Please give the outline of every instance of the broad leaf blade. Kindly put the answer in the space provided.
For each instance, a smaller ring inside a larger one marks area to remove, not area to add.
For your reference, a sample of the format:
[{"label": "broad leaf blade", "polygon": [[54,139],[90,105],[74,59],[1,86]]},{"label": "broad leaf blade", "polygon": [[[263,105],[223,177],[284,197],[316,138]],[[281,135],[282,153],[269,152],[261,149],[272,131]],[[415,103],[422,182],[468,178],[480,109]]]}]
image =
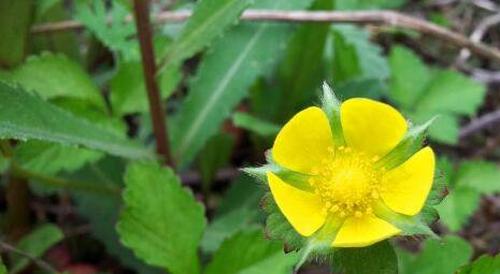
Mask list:
[{"label": "broad leaf blade", "polygon": [[197,5],[192,16],[189,19],[180,36],[168,51],[161,61],[164,65],[160,68],[160,72],[170,65],[175,65],[190,57],[211,43],[213,39],[222,34],[226,28],[235,23],[244,9],[250,5],[251,0],[201,0]]},{"label": "broad leaf blade", "polygon": [[35,95],[29,93],[18,87],[13,87],[0,82],[0,98],[2,98],[2,103],[0,106],[0,139],[12,139],[23,140],[34,139],[74,146],[81,146],[106,152],[110,154],[124,157],[135,158],[151,157],[151,153],[138,145],[124,138],[117,135],[113,132],[94,125],[87,121],[76,117],[69,113],[46,102]]},{"label": "broad leaf blade", "polygon": [[[268,73],[283,52],[284,44],[290,36],[290,26],[282,24],[270,23],[246,23],[240,25],[228,33],[213,46],[211,52],[206,55],[199,67],[196,77],[190,85],[190,91],[179,112],[174,118],[171,139],[175,157],[181,166],[188,164],[209,138],[216,133],[224,119],[228,117],[233,108],[245,97],[250,86],[258,76]],[[257,1],[261,4],[255,6],[260,8],[299,9],[306,7],[310,2],[309,0],[291,1],[283,0],[270,1]]]},{"label": "broad leaf blade", "polygon": [[134,163],[128,167],[125,177],[126,189],[124,195],[125,208],[120,218],[117,229],[123,244],[132,249],[137,256],[149,264],[165,268],[174,274],[194,274],[199,273],[200,269],[197,253],[197,249],[200,242],[205,225],[203,207],[195,201],[193,195],[184,189],[171,169],[163,168],[155,163]]}]

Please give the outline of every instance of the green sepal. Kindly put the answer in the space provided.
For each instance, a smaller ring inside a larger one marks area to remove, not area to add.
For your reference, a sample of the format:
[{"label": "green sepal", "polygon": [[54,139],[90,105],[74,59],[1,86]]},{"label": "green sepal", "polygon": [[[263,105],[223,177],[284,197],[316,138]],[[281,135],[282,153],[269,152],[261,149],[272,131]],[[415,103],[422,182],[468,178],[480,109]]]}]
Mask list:
[{"label": "green sepal", "polygon": [[345,145],[345,140],[343,135],[343,131],[340,116],[340,108],[341,102],[339,101],[331,87],[325,82],[323,82],[323,91],[321,99],[322,105],[322,110],[324,111],[328,118],[330,125],[334,142],[336,146],[341,146]]},{"label": "green sepal", "polygon": [[388,208],[383,202],[378,203],[375,209],[376,215],[392,224],[401,230],[401,235],[406,236],[418,235],[422,235],[429,236],[433,238],[440,238],[429,227],[429,223],[431,223],[437,219],[437,213],[435,209],[429,206],[425,206],[420,213],[414,216],[410,216],[397,213]]},{"label": "green sepal", "polygon": [[383,167],[388,170],[392,169],[398,166],[403,163],[407,160],[414,154],[421,149],[424,140],[426,136],[426,131],[434,121],[437,117],[433,117],[425,123],[421,125],[416,126],[412,126],[398,145],[386,155],[379,160],[375,165],[377,167]]},{"label": "green sepal", "polygon": [[313,191],[313,189],[308,181],[310,175],[294,171],[281,166],[275,162],[272,158],[270,151],[266,152],[266,158],[268,163],[262,166],[258,167],[252,167],[242,168],[241,170],[246,173],[256,178],[262,182],[267,182],[267,172],[271,172],[276,175],[286,183],[296,188],[309,192]]}]

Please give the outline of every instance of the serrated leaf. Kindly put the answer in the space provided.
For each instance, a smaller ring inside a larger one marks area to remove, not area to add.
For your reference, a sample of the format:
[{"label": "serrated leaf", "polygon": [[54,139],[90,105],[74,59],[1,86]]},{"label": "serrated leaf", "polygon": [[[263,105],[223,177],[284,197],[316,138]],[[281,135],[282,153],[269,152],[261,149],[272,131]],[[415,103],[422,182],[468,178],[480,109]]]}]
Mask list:
[{"label": "serrated leaf", "polygon": [[127,22],[125,19],[129,14],[128,8],[118,1],[111,1],[111,6],[109,12],[106,9],[105,2],[98,0],[78,0],[75,4],[75,19],[83,23],[89,30],[93,32],[96,37],[112,50],[116,51],[126,60],[139,60],[139,49],[136,40],[130,38],[135,35],[136,31],[133,22]]},{"label": "serrated leaf", "polygon": [[458,231],[466,223],[468,219],[472,214],[479,206],[480,194],[476,191],[467,187],[460,187],[452,190],[450,192],[439,205],[435,206],[439,213],[441,222],[443,222],[447,227],[453,231]]},{"label": "serrated leaf", "polygon": [[398,262],[396,254],[391,244],[387,241],[383,241],[367,247],[361,248],[350,248],[336,249],[333,254],[333,267],[338,271],[348,274],[369,274],[373,273],[382,274],[398,274]]},{"label": "serrated leaf", "polygon": [[500,274],[500,255],[493,256],[483,255],[470,264],[460,268],[457,272],[457,274],[481,274],[485,273],[492,274]]},{"label": "serrated leaf", "polygon": [[236,23],[244,9],[250,5],[251,0],[202,0],[197,3],[192,16],[188,20],[179,37],[172,46],[161,59],[163,64],[160,68],[160,72],[170,66],[179,64],[184,60],[190,57],[211,43],[216,37],[220,35],[231,25]]},{"label": "serrated leaf", "polygon": [[430,71],[420,58],[407,48],[398,46],[392,48],[389,57],[389,61],[391,69],[393,72],[390,83],[390,97],[403,108],[411,108],[417,100],[428,84],[431,78]]},{"label": "serrated leaf", "polygon": [[67,98],[80,99],[85,101],[94,106],[104,110],[105,106],[102,96],[90,77],[78,64],[63,55],[57,55],[49,53],[43,53],[42,55],[29,57],[26,62],[9,73],[7,77],[2,77],[4,80],[22,85],[25,90],[37,92],[43,99]]},{"label": "serrated leaf", "polygon": [[472,248],[468,242],[456,236],[445,236],[442,240],[428,239],[424,242],[423,250],[419,254],[414,255],[402,250],[398,254],[400,265],[400,274],[453,274],[457,268],[467,263],[472,255]]},{"label": "serrated leaf", "polygon": [[417,123],[422,123],[433,117],[438,117],[429,130],[429,136],[436,141],[452,145],[458,143],[459,125],[459,119],[463,116],[471,116],[482,103],[486,91],[483,85],[457,72],[450,70],[435,69],[427,68],[419,58],[407,48],[397,47],[392,50],[390,60],[392,73],[390,94],[392,100],[399,104],[403,111]]},{"label": "serrated leaf", "polygon": [[232,120],[235,126],[245,129],[264,137],[268,136],[272,136],[278,133],[281,128],[277,125],[271,122],[263,120],[244,112],[235,112],[233,115]]},{"label": "serrated leaf", "polygon": [[[17,245],[16,248],[36,258],[40,257],[51,247],[63,239],[64,236],[60,229],[56,226],[51,224],[47,224],[40,226],[30,233],[22,238]],[[23,256],[17,255],[12,255],[12,266],[9,273],[18,273],[29,265],[30,259]]]},{"label": "serrated leaf", "polygon": [[462,163],[454,175],[453,179],[450,183],[450,193],[441,204],[436,207],[441,217],[441,221],[452,231],[459,231],[466,223],[469,218],[479,206],[480,198],[480,194],[490,194],[500,191],[498,180],[500,177],[500,170],[496,164],[483,161],[469,161]]},{"label": "serrated leaf", "polygon": [[369,41],[369,33],[359,28],[352,25],[340,24],[333,27],[334,47],[334,75],[333,79],[337,82],[342,82],[356,78],[375,79],[387,79],[389,76],[389,66],[387,60],[381,54],[383,49]]},{"label": "serrated leaf", "polygon": [[469,116],[474,114],[476,110],[482,103],[486,90],[483,85],[457,72],[449,70],[438,71],[432,78],[426,90],[425,95],[419,99],[418,104],[416,108],[419,112],[423,111],[432,112],[441,112],[467,115]]},{"label": "serrated leaf", "polygon": [[132,163],[127,169],[125,180],[126,189],[123,195],[125,208],[120,217],[117,227],[122,243],[133,250],[136,255],[148,264],[165,268],[174,274],[191,274],[200,272],[200,265],[197,253],[198,246],[205,226],[205,221],[203,208],[188,191],[184,189],[171,169],[161,167],[154,162]]},{"label": "serrated leaf", "polygon": [[[73,191],[71,193],[76,205],[76,209],[81,216],[88,221],[92,231],[91,235],[103,243],[107,253],[115,257],[125,266],[134,270],[138,273],[151,274],[156,274],[163,273],[159,268],[155,268],[144,263],[139,259],[127,248],[120,243],[119,236],[115,229],[109,229],[115,227],[120,211],[122,205],[122,201],[120,195],[109,195],[109,193],[97,193]],[[123,187],[122,177],[125,169],[126,160],[120,158],[107,156],[99,161],[85,166],[69,176],[72,179],[95,183],[114,189]]]},{"label": "serrated leaf", "polygon": [[72,146],[81,146],[106,152],[111,154],[125,157],[136,158],[151,157],[151,153],[138,145],[122,137],[111,131],[108,131],[92,124],[86,120],[76,117],[69,113],[46,102],[37,96],[29,93],[18,87],[13,87],[0,82],[0,96],[2,100],[0,107],[0,138],[5,139],[27,140],[30,139],[40,140]]},{"label": "serrated leaf", "polygon": [[485,194],[491,194],[496,192],[500,192],[500,169],[497,164],[492,162],[482,161],[466,161],[461,164],[459,169],[456,175],[456,181],[453,185],[460,186],[465,186],[474,189],[480,193]]},{"label": "serrated leaf", "polygon": [[[224,242],[214,256],[212,260],[207,266],[205,274],[262,274],[260,273],[286,274],[291,273],[292,267],[296,263],[297,257],[295,253],[284,254],[280,243],[266,240],[261,229],[240,232]],[[245,251],[241,252],[243,246]]]},{"label": "serrated leaf", "polygon": [[[198,69],[197,74],[191,83],[189,93],[180,108],[179,112],[172,120],[171,140],[174,156],[181,167],[188,164],[211,136],[216,133],[224,119],[228,117],[233,108],[246,96],[248,89],[258,76],[266,74],[279,59],[290,33],[290,26],[282,24],[268,23],[249,23],[241,24],[229,32],[212,47],[211,51],[204,58]],[[270,2],[261,0],[254,6],[260,8],[289,9],[300,9],[308,6],[310,0],[291,1],[285,0],[279,0]]]}]

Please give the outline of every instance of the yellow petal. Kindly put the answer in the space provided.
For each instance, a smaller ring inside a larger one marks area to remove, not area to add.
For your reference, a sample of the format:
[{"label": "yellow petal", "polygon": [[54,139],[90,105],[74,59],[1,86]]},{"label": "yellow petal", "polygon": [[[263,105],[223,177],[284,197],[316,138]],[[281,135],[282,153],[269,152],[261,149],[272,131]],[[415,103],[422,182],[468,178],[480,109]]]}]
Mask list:
[{"label": "yellow petal", "polygon": [[435,157],[431,147],[425,147],[416,153],[400,166],[393,169],[384,175],[384,185],[381,194],[382,198],[387,206],[394,211],[403,214],[412,216],[418,214],[422,208],[425,202],[433,183],[435,164]]},{"label": "yellow petal", "polygon": [[319,107],[309,107],[295,115],[281,130],[276,137],[272,150],[273,159],[282,166],[292,170],[305,173],[309,173],[312,167],[319,165],[321,161],[329,156],[328,147],[333,147],[333,139],[327,116]]},{"label": "yellow petal", "polygon": [[407,123],[403,116],[394,108],[386,104],[372,100],[363,98],[354,98],[346,101],[341,105],[341,121],[344,135],[347,145],[353,148],[373,155],[382,156],[389,152],[401,141],[407,130]]},{"label": "yellow petal", "polygon": [[400,230],[391,224],[373,215],[368,215],[361,217],[352,217],[346,220],[338,232],[335,239],[332,244],[333,247],[361,247],[368,246],[385,239],[400,233]]},{"label": "yellow petal", "polygon": [[278,176],[268,171],[267,176],[272,195],[280,210],[298,233],[304,236],[310,236],[324,224],[327,214],[321,211],[323,206],[318,196],[315,194],[303,191],[293,187],[283,181]]}]

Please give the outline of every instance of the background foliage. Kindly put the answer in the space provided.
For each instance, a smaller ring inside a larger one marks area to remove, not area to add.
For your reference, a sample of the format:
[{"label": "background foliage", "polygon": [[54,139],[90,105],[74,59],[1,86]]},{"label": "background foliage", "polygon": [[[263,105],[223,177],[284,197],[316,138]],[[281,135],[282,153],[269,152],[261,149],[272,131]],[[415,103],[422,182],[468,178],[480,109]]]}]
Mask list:
[{"label": "background foliage", "polygon": [[[500,99],[500,63],[472,55],[466,58],[459,47],[409,30],[381,25],[241,21],[239,17],[245,9],[290,10],[369,10],[392,9],[419,17],[468,36],[477,30],[500,13],[500,5],[493,1],[329,0],[163,0],[151,1],[152,14],[190,9],[194,13],[187,21],[155,24],[153,42],[158,70],[157,78],[168,123],[169,141],[176,167],[162,167],[156,154],[137,33],[132,17],[133,6],[130,0],[0,0],[0,198],[0,273],[171,273],[176,274],[291,273],[300,256],[293,249],[300,241],[266,194],[266,186],[239,172],[239,168],[264,163],[264,155],[282,125],[296,112],[307,106],[319,104],[318,94],[323,81],[331,82],[339,98],[366,97],[388,102],[401,110],[412,123],[420,124],[436,116],[427,140],[439,155],[437,178],[436,197],[449,193],[436,208],[440,216],[431,229],[442,238],[403,237],[366,248],[341,250],[323,261],[307,262],[298,273],[499,273],[500,227],[499,113]],[[80,24],[83,28],[36,33],[32,30],[41,24],[65,20]],[[483,30],[482,41],[499,49],[500,33],[494,24]],[[287,247],[267,236],[289,239]],[[491,117],[486,124],[476,127],[483,117]],[[266,221],[264,211],[273,212]]]}]

